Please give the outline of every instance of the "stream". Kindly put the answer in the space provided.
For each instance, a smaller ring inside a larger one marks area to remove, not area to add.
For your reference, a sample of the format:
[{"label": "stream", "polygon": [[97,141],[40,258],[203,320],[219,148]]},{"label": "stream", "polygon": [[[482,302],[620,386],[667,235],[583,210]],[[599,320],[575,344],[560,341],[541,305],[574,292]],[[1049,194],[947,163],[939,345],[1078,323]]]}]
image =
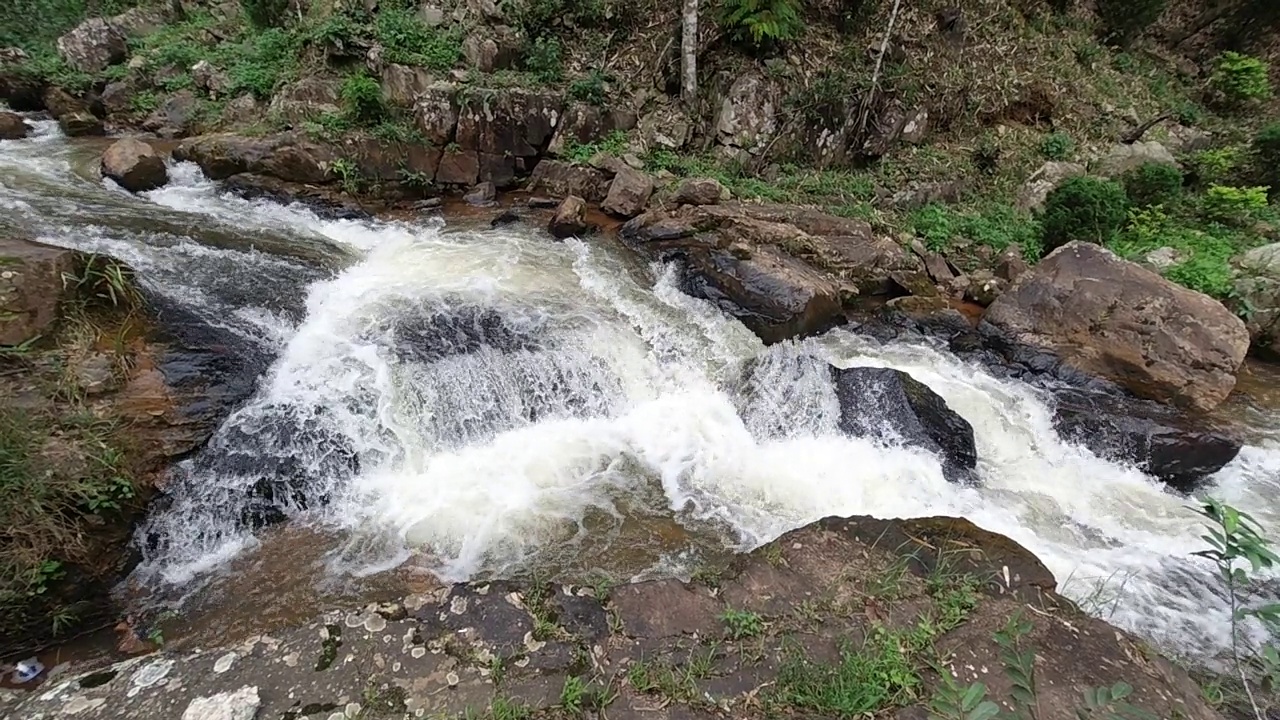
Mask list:
[{"label": "stream", "polygon": [[[133,266],[149,293],[185,309],[259,353],[264,369],[250,398],[231,413],[204,450],[179,464],[136,539],[144,559],[125,585],[154,602],[180,610],[192,627],[305,618],[327,599],[400,592],[418,579],[458,580],[525,575],[580,580],[602,575],[624,580],[687,574],[824,516],[863,514],[881,517],[961,516],[1027,546],[1055,573],[1062,590],[1090,611],[1176,654],[1207,659],[1227,646],[1228,611],[1208,562],[1190,556],[1202,547],[1200,522],[1189,503],[1137,469],[1110,463],[1057,438],[1047,395],[1029,385],[998,379],[929,345],[881,344],[845,330],[770,347],[712,306],[679,293],[671,268],[646,264],[609,239],[557,242],[539,229],[518,224],[494,229],[481,220],[326,220],[303,208],[225,196],[192,165],[175,165],[169,186],[135,197],[97,178],[98,144],[67,141],[53,123],[37,121],[34,138],[0,143],[0,229],[52,244],[112,255]],[[979,459],[977,487],[951,485],[931,454],[883,440],[853,439],[839,434],[834,389],[804,358],[816,354],[839,366],[886,366],[904,370],[936,391],[974,426]],[[1280,537],[1280,418],[1274,370],[1250,364],[1223,412],[1244,425],[1248,445],[1206,490],[1253,514],[1272,537]],[[756,358],[771,393],[738,407],[731,391],[744,362]]]}]

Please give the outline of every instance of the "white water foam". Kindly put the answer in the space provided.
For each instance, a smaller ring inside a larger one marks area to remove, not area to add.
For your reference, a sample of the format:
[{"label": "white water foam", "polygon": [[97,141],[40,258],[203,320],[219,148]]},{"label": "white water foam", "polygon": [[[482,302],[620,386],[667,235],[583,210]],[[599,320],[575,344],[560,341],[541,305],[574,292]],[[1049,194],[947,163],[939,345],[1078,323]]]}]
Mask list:
[{"label": "white water foam", "polygon": [[[526,231],[443,232],[439,224],[322,220],[305,209],[225,197],[189,166],[174,166],[172,184],[137,200],[80,179],[51,132],[31,141],[5,145],[0,161],[21,164],[20,172],[1,174],[0,202],[33,215],[58,210],[41,224],[45,239],[121,256],[174,296],[253,326],[280,354],[256,397],[227,422],[224,448],[263,448],[264,467],[288,459],[310,502],[274,500],[286,513],[344,530],[351,539],[334,568],[362,572],[394,565],[425,550],[448,579],[515,570],[547,554],[593,543],[588,516],[619,517],[627,500],[657,488],[672,517],[745,550],[822,516],[860,514],[888,517],[959,515],[1013,538],[1038,554],[1075,598],[1106,599],[1091,609],[1171,649],[1205,657],[1224,646],[1227,612],[1205,564],[1188,556],[1201,547],[1198,521],[1186,504],[1139,471],[1105,461],[1057,439],[1046,400],[1030,387],[994,378],[930,347],[882,345],[841,330],[810,341],[768,348],[713,307],[680,293],[668,268],[632,273],[625,254],[605,244],[563,243]],[[905,370],[940,394],[975,427],[981,487],[948,484],[936,459],[921,451],[838,434],[831,390],[799,360],[812,354],[841,366],[885,366]],[[150,526],[165,540],[150,551],[140,576],[182,585],[254,546],[253,534],[228,513],[227,499],[243,498],[263,478],[241,467],[193,462],[173,508]],[[255,293],[218,294],[218,273],[258,282],[275,294],[293,291],[285,275],[298,266],[249,247],[231,250],[202,243],[210,225],[339,246],[359,259],[332,276],[308,279],[299,323],[264,307]],[[488,347],[423,359],[397,332],[460,307],[492,310],[514,337],[531,337],[530,346]],[[1215,495],[1254,512],[1273,536],[1280,530],[1280,446],[1249,447],[1216,478]],[[742,361],[761,355],[777,396],[742,415],[727,392]],[[169,229],[159,238],[99,220],[161,212]],[[13,179],[34,172],[50,187],[80,182],[70,200],[46,197]],[[679,569],[679,551],[651,558],[660,571]],[[65,210],[90,206],[89,222]],[[208,262],[208,273],[181,271]],[[172,230],[187,223],[190,238]]]}]

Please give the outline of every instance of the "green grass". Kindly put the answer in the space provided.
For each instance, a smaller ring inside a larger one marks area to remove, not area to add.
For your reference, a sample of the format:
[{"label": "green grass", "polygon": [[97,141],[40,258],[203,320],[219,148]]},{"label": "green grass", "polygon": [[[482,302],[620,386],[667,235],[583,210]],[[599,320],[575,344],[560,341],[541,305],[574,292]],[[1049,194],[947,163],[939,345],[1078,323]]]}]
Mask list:
[{"label": "green grass", "polygon": [[962,206],[932,204],[911,213],[906,222],[916,236],[920,237],[928,248],[937,252],[947,251],[957,240],[966,239],[999,252],[1017,243],[1029,261],[1038,260],[1042,251],[1039,223],[1037,219],[1004,203],[979,201],[976,205]]},{"label": "green grass", "polygon": [[779,671],[774,700],[785,705],[817,713],[854,717],[870,714],[887,708],[905,705],[915,698],[921,685],[921,679],[908,652],[896,634],[880,629],[873,632],[861,647],[848,644],[841,648],[839,661],[832,665],[816,662],[798,650],[792,650]]}]

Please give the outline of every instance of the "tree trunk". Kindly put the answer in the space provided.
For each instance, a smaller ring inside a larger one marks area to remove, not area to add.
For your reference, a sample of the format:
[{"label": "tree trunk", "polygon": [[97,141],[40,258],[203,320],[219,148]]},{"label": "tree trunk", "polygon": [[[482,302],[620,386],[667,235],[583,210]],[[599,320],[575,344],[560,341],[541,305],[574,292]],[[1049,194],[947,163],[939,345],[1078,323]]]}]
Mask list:
[{"label": "tree trunk", "polygon": [[692,108],[696,102],[697,90],[698,12],[698,0],[683,0],[683,17],[681,41],[681,78],[681,98],[686,107]]}]

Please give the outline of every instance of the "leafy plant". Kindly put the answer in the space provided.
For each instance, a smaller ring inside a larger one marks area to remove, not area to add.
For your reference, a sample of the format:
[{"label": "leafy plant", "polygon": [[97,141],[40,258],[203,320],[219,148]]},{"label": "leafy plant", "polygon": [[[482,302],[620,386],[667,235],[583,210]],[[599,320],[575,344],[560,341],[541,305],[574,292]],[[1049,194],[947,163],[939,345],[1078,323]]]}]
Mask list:
[{"label": "leafy plant", "polygon": [[1101,244],[1111,239],[1126,221],[1128,201],[1122,186],[1113,181],[1090,177],[1076,177],[1068,180],[1051,192],[1047,198],[1043,218],[1043,245],[1047,253],[1071,241],[1078,240]]},{"label": "leafy plant", "polygon": [[1073,153],[1075,149],[1074,143],[1069,135],[1059,132],[1055,132],[1045,136],[1040,145],[1041,154],[1047,159],[1058,161],[1068,159]]},{"label": "leafy plant", "polygon": [[736,41],[761,49],[798,38],[804,29],[800,3],[796,0],[726,0],[722,12],[722,24]]},{"label": "leafy plant", "polygon": [[[1243,158],[1241,150],[1234,146],[1225,146],[1220,148],[1207,149],[1194,154],[1187,158],[1186,163],[1197,184],[1204,186],[1223,183],[1234,175],[1239,167]],[[1277,126],[1277,159],[1280,159],[1280,126]]]},{"label": "leafy plant", "polygon": [[998,137],[993,133],[988,131],[983,133],[978,139],[972,153],[973,165],[981,172],[990,176],[998,170],[1002,153],[1002,149]]},{"label": "leafy plant", "polygon": [[410,65],[419,65],[438,72],[444,72],[456,66],[462,56],[460,32],[456,29],[438,29],[429,27],[413,12],[406,9],[382,10],[378,15],[375,27],[376,41],[382,45],[387,61]]},{"label": "leafy plant", "polygon": [[1041,253],[1040,228],[1035,219],[1005,204],[995,203],[970,209],[964,209],[938,204],[930,204],[912,213],[907,220],[915,234],[921,238],[930,249],[939,252],[946,250],[954,239],[965,238],[999,251],[1018,243],[1030,261],[1038,260]]},{"label": "leafy plant", "polygon": [[1232,51],[1226,51],[1215,60],[1214,69],[1210,77],[1209,86],[1214,95],[1228,106],[1239,107],[1253,102],[1271,98],[1272,90],[1270,84],[1267,64],[1258,58]]},{"label": "leafy plant", "polygon": [[1107,42],[1115,44],[1123,48],[1127,47],[1163,14],[1168,0],[1097,0],[1096,11],[1102,23],[1101,36]]},{"label": "leafy plant", "polygon": [[625,132],[615,131],[593,143],[580,144],[571,140],[566,144],[565,157],[572,162],[579,164],[589,163],[596,155],[601,154],[615,157],[621,155],[627,147],[627,137]]},{"label": "leafy plant", "polygon": [[606,83],[612,79],[598,69],[592,69],[588,75],[578,79],[571,83],[568,90],[569,99],[602,107],[606,101]]},{"label": "leafy plant", "polygon": [[1233,292],[1231,258],[1237,253],[1235,240],[1217,226],[1210,227],[1208,231],[1187,226],[1186,220],[1172,217],[1160,206],[1131,210],[1127,227],[1107,246],[1119,255],[1131,260],[1140,261],[1147,253],[1162,248],[1172,248],[1181,260],[1175,265],[1163,271],[1165,277],[1186,287],[1219,299],[1226,299]]},{"label": "leafy plant", "polygon": [[951,673],[944,667],[935,668],[942,680],[930,703],[929,710],[930,720],[990,720],[999,714],[1000,709],[997,704],[987,699],[987,689],[984,683],[976,682],[963,689],[957,685]]},{"label": "leafy plant", "polygon": [[838,664],[831,665],[815,662],[794,649],[780,668],[776,687],[777,699],[787,705],[821,714],[854,717],[866,715],[887,707],[904,704],[914,696],[920,684],[920,678],[907,654],[907,646],[897,634],[878,628],[869,635],[862,648],[842,647]]},{"label": "leafy plant", "polygon": [[260,28],[266,28],[279,27],[283,25],[288,16],[289,0],[240,0],[241,8],[251,23]]},{"label": "leafy plant", "polygon": [[764,630],[764,621],[757,613],[728,609],[721,617],[731,639],[737,640],[761,635]]},{"label": "leafy plant", "polygon": [[1172,205],[1181,197],[1183,186],[1182,172],[1173,166],[1162,163],[1148,162],[1127,172],[1121,178],[1126,193],[1132,205],[1141,208],[1157,205]]},{"label": "leafy plant", "polygon": [[1205,216],[1212,221],[1228,225],[1241,225],[1254,218],[1260,210],[1266,208],[1268,204],[1267,187],[1239,187],[1214,185],[1209,187],[1204,196],[1202,206]]},{"label": "leafy plant", "polygon": [[336,177],[343,190],[349,194],[356,194],[364,187],[364,178],[359,169],[350,159],[340,158],[333,161],[330,165],[330,173]]},{"label": "leafy plant", "polygon": [[345,115],[355,124],[369,126],[380,122],[385,117],[387,110],[380,83],[368,74],[361,73],[347,77],[342,83],[339,94],[343,103]]},{"label": "leafy plant", "polygon": [[1252,143],[1252,148],[1254,159],[1260,178],[1272,188],[1280,188],[1280,122],[1275,122],[1266,126],[1256,134]]},{"label": "leafy plant", "polygon": [[559,82],[563,73],[562,54],[561,43],[554,37],[540,37],[533,42],[523,60],[523,66],[525,70],[537,76],[541,83],[554,83]]}]

